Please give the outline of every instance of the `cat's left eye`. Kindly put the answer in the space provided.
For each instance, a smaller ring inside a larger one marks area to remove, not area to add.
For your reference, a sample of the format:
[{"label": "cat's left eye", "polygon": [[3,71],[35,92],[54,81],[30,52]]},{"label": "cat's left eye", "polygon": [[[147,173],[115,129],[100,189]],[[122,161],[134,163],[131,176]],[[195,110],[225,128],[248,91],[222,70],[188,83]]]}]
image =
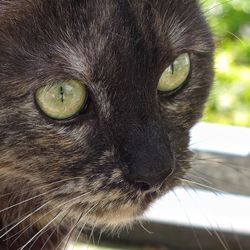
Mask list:
[{"label": "cat's left eye", "polygon": [[184,53],[175,59],[175,61],[167,68],[166,68],[161,77],[158,84],[158,90],[164,92],[171,92],[177,90],[184,83],[188,76],[190,71],[190,60],[189,55],[188,53]]},{"label": "cat's left eye", "polygon": [[36,102],[39,107],[43,112],[44,114],[53,119],[58,120],[63,120],[71,118],[78,114],[82,110],[86,103],[87,97],[87,91],[85,85],[78,81],[74,80],[70,80],[66,81],[63,81],[52,84],[45,85],[37,90],[35,96]]}]

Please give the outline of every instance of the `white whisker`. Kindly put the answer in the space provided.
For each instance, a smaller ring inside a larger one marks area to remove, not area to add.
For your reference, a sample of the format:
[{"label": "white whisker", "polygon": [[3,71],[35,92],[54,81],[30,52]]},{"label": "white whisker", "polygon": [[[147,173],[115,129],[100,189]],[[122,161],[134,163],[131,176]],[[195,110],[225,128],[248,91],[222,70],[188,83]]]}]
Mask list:
[{"label": "white whisker", "polygon": [[31,242],[45,229],[51,224],[60,216],[61,216],[61,215],[64,211],[61,210],[55,217],[40,230],[27,242],[20,248],[18,249],[21,250],[22,250]]},{"label": "white whisker", "polygon": [[207,185],[203,184],[193,181],[183,178],[180,178],[181,181],[185,183],[185,182],[191,184],[199,186],[203,188],[209,189],[214,191],[218,193],[225,193],[225,191],[215,188],[212,187]]},{"label": "white whisker", "polygon": [[[45,193],[40,194],[30,198],[17,203],[1,210],[0,209],[0,213],[1,213],[17,206],[25,203],[40,197],[45,195],[53,191],[53,188],[52,190],[44,192]],[[56,187],[55,189],[57,189]]]},{"label": "white whisker", "polygon": [[44,207],[49,203],[51,202],[49,201],[47,202],[41,206],[31,213],[26,216],[20,221],[14,225],[14,226],[9,229],[4,233],[0,236],[0,240],[2,238],[15,228],[23,222],[30,217],[35,213],[42,209]]}]

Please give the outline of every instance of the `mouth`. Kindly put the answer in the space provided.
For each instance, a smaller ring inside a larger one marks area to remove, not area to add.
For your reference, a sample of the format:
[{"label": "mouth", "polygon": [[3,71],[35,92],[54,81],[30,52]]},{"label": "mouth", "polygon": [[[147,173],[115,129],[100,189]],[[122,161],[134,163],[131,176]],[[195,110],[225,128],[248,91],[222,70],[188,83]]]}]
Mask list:
[{"label": "mouth", "polygon": [[167,182],[163,185],[156,188],[151,188],[151,190],[146,188],[144,189],[133,186],[126,183],[128,185],[123,185],[123,189],[119,188],[121,187],[110,188],[107,190],[97,191],[92,193],[87,196],[84,196],[84,199],[77,202],[73,205],[72,210],[72,214],[75,219],[80,214],[85,214],[85,218],[88,222],[86,223],[90,225],[95,225],[98,227],[112,228],[125,226],[130,225],[142,217],[144,213],[154,201],[163,195],[167,189]]}]

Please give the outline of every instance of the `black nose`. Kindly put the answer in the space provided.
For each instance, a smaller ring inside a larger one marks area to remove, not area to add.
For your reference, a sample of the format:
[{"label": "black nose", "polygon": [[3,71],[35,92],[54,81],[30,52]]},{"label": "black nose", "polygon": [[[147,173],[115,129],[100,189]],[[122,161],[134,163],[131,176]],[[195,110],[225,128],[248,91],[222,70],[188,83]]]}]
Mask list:
[{"label": "black nose", "polygon": [[124,146],[122,154],[123,156],[123,160],[126,164],[127,168],[124,173],[126,179],[137,187],[143,190],[147,190],[159,187],[167,177],[173,173],[175,166],[175,161],[171,146],[169,139],[151,128],[141,133],[133,133],[133,138],[128,141]]},{"label": "black nose", "polygon": [[125,173],[125,177],[130,183],[135,185],[138,188],[145,191],[151,189],[159,187],[164,181],[167,177],[171,175],[174,169],[174,161],[167,150],[164,150],[164,152],[154,152],[153,153],[151,149],[151,154],[149,151],[146,156],[144,152],[137,152],[136,156],[133,160],[132,164],[128,165],[128,169]]}]

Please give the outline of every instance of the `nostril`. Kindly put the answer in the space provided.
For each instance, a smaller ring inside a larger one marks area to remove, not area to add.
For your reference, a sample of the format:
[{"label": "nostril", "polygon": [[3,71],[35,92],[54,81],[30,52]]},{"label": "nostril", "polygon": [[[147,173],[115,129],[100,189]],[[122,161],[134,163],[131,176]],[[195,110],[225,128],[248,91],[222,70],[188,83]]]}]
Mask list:
[{"label": "nostril", "polygon": [[144,175],[140,174],[139,176],[130,172],[126,175],[124,176],[126,180],[138,190],[140,190],[146,192],[152,190],[156,190],[160,188],[160,187],[167,177],[171,175],[173,171],[172,170],[168,170],[156,175],[148,174],[150,175]]},{"label": "nostril", "polygon": [[135,184],[136,188],[140,189],[142,191],[147,191],[151,189],[151,185],[146,182],[142,181],[136,181]]}]

